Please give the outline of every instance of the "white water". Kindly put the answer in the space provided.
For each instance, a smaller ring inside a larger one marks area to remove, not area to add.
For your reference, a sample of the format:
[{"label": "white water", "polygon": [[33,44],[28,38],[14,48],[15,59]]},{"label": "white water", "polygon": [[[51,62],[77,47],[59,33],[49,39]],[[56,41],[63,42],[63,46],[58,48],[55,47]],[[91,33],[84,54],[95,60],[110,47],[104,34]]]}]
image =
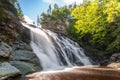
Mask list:
[{"label": "white water", "polygon": [[31,46],[33,50],[36,54],[38,57],[43,68],[43,70],[47,70],[62,69],[66,67],[71,67],[76,66],[76,65],[81,63],[85,65],[92,65],[88,58],[84,53],[84,51],[77,43],[73,41],[68,38],[62,36],[47,30],[43,30],[36,28],[29,27],[29,26],[23,23],[23,25],[30,29],[31,33]]}]

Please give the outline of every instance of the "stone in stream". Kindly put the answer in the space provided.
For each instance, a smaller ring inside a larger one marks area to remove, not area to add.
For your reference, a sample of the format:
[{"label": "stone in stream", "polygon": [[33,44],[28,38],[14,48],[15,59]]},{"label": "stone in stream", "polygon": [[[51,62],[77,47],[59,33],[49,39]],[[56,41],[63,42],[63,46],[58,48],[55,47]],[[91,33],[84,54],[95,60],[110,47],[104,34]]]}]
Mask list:
[{"label": "stone in stream", "polygon": [[108,67],[120,69],[120,63],[112,63],[108,65],[106,66]]},{"label": "stone in stream", "polygon": [[111,64],[113,62],[120,63],[120,53],[115,53],[111,56],[110,61]]},{"label": "stone in stream", "polygon": [[1,42],[0,45],[0,58],[9,58],[10,54],[12,50],[12,48],[7,44],[3,42]]},{"label": "stone in stream", "polygon": [[72,68],[64,70],[56,71],[55,71],[39,72],[31,74],[26,76],[27,78],[27,80],[120,80],[120,70],[116,69],[107,68],[93,67],[79,67],[77,68]]},{"label": "stone in stream", "polygon": [[1,63],[0,66],[0,80],[4,80],[10,77],[14,77],[20,75],[21,75],[21,73],[18,69],[11,65],[7,62],[3,62],[5,63]]}]

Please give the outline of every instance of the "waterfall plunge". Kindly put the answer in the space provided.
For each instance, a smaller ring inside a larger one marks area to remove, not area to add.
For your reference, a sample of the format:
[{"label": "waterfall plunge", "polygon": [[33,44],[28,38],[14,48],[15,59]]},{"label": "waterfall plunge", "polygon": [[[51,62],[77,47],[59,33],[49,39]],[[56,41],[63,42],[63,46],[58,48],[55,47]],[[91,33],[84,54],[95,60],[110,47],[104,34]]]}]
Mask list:
[{"label": "waterfall plunge", "polygon": [[64,37],[62,36],[47,30],[43,30],[36,28],[28,27],[30,26],[25,24],[25,23],[21,23],[26,27],[29,28],[31,32],[31,46],[33,50],[36,54],[40,60],[40,62],[43,68],[43,70],[49,70],[62,69],[66,67],[69,67],[76,66],[76,65],[81,63],[85,65],[91,65],[91,63],[88,58],[84,53],[84,50],[75,42],[66,37]]}]

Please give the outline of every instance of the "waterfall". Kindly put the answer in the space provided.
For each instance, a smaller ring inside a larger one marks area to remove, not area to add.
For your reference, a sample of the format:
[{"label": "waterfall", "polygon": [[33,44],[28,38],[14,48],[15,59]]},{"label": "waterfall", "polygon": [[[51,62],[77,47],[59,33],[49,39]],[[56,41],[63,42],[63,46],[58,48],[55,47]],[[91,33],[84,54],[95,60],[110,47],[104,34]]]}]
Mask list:
[{"label": "waterfall", "polygon": [[41,29],[30,27],[28,26],[30,25],[27,25],[23,23],[21,23],[25,26],[30,29],[31,33],[31,43],[30,43],[32,48],[34,52],[38,57],[40,61],[41,65],[43,68],[43,70],[47,70],[62,69],[66,67],[71,67],[75,66],[79,64],[88,65],[92,65],[91,62],[90,62],[88,57],[84,54],[84,50],[75,42],[66,37],[60,35],[48,30]]}]

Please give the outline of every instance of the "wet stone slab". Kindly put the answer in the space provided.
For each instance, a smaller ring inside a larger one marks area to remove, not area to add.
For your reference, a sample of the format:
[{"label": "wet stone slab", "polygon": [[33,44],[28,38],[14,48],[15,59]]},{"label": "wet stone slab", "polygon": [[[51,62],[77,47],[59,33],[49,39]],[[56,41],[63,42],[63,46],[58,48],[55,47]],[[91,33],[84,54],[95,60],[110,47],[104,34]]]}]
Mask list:
[{"label": "wet stone slab", "polygon": [[12,48],[7,44],[3,42],[1,42],[0,45],[0,58],[9,58],[10,54],[12,50]]},{"label": "wet stone slab", "polygon": [[7,62],[3,62],[5,63],[0,63],[0,80],[4,80],[10,77],[14,77],[22,74],[21,73],[17,68],[16,68]]}]

